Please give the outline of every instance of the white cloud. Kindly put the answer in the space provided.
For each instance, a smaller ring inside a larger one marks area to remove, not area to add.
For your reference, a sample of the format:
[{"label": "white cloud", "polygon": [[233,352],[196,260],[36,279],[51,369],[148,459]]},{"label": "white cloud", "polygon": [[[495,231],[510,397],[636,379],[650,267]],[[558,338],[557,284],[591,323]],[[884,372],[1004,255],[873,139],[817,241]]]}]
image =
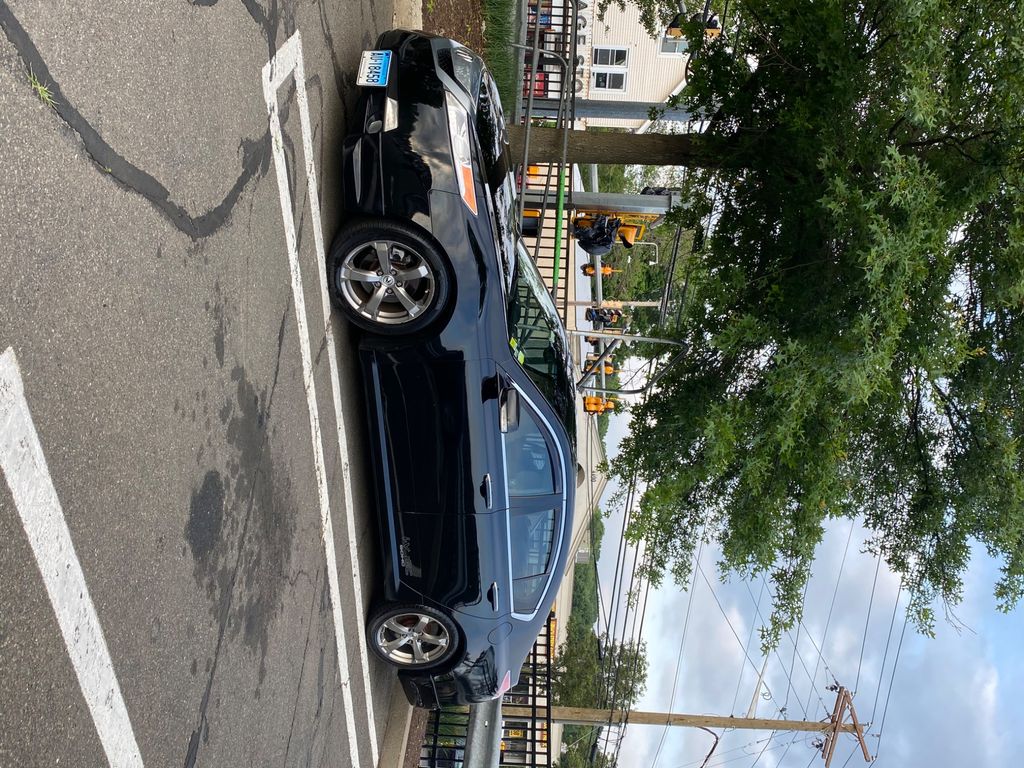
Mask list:
[{"label": "white cloud", "polygon": [[[965,605],[957,612],[977,633],[959,633],[940,622],[935,640],[919,636],[908,625],[888,709],[878,768],[1010,767],[1020,762],[1009,757],[1024,751],[1024,703],[1017,694],[1024,682],[1024,663],[1018,647],[1024,632],[1024,615],[996,615],[990,593],[997,566],[983,557],[968,574]],[[849,521],[828,522],[808,594],[805,625],[800,629],[799,651],[808,671],[797,660],[790,685],[788,674],[793,642],[785,635],[777,655],[770,658],[766,679],[776,698],[771,702],[759,701],[758,716],[771,717],[788,695],[788,716],[800,719],[806,703],[808,719],[818,719],[835,699],[824,687],[830,680],[820,665],[812,688],[807,672],[813,672],[818,657],[810,638],[820,645],[834,591],[836,595],[823,660],[842,684],[853,687],[860,669],[857,711],[862,721],[873,721],[867,742],[873,753],[879,745],[877,736],[903,623],[903,603],[897,611],[888,653],[884,653],[900,579],[883,565],[878,575],[861,663],[861,648],[876,560],[863,552],[864,530],[855,528],[837,592],[836,584],[849,530]],[[742,681],[735,714],[745,714],[757,677],[699,575],[674,708],[676,712],[730,714],[738,678]],[[648,690],[637,708],[667,710],[687,600],[687,594],[671,581],[651,593],[645,630],[651,666]],[[710,745],[711,737],[692,728],[671,728],[657,768],[697,768]],[[754,616],[754,602],[745,585],[736,580],[721,586],[714,577],[714,551],[705,553],[705,568],[739,637],[745,642]],[[662,728],[633,726],[627,732],[620,762],[623,767],[652,766]],[[727,731],[711,764],[736,757],[735,766],[750,765],[769,735],[763,732]],[[802,735],[786,752],[791,736],[776,735],[759,761],[758,767],[804,768],[812,754]],[[839,747],[840,767],[856,747],[849,737]],[[761,662],[756,633],[750,655],[758,666]],[[864,765],[855,754],[848,766]],[[761,585],[753,584],[755,598]],[[616,538],[609,534],[607,548]],[[767,599],[761,609],[767,616]]]}]

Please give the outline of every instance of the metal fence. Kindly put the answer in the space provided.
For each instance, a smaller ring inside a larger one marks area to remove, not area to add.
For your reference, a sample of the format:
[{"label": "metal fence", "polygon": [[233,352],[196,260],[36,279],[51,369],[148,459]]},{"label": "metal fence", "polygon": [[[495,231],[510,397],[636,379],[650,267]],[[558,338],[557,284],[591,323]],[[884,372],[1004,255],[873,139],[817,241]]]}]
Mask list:
[{"label": "metal fence", "polygon": [[522,53],[522,84],[516,121],[527,127],[527,139],[523,157],[514,159],[522,163],[520,190],[537,192],[543,203],[522,209],[526,241],[556,301],[560,300],[564,318],[568,313],[568,281],[573,279],[571,271],[573,249],[571,233],[572,185],[572,168],[566,160],[565,141],[560,162],[539,164],[530,162],[529,132],[535,126],[551,127],[568,131],[574,123],[575,87],[579,62],[577,58],[578,18],[574,0],[526,0],[524,18],[525,29],[523,42],[515,47]]},{"label": "metal fence", "polygon": [[502,755],[500,766],[549,766],[551,762],[551,718],[550,713],[551,675],[555,628],[553,613],[548,616],[544,631],[540,634],[523,666],[518,684],[504,695],[503,703],[531,709],[529,717],[505,720],[503,724]]},{"label": "metal fence", "polygon": [[[550,692],[555,623],[551,613],[523,666],[519,683],[504,695],[503,702],[531,708],[531,716],[503,722],[499,767],[525,766],[535,768],[550,766],[552,762],[550,743],[551,723],[548,704]],[[434,710],[430,714],[420,751],[419,768],[462,768],[464,763],[468,764],[466,746],[471,716],[469,706]]]}]

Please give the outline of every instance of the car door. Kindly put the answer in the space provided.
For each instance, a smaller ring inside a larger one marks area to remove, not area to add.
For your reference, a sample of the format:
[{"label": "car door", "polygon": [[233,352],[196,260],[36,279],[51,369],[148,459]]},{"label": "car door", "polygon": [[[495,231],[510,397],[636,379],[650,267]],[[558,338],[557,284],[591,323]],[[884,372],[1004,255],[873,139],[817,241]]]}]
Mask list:
[{"label": "car door", "polygon": [[413,359],[393,353],[373,354],[371,386],[376,394],[377,429],[381,443],[384,506],[390,511],[392,563],[397,579],[429,599],[454,610],[491,611],[483,605],[496,569],[507,570],[500,529],[495,533],[495,514],[503,521],[507,501],[498,431],[500,390],[494,361],[489,358],[465,359]]},{"label": "car door", "polygon": [[565,513],[564,478],[565,459],[552,433],[550,422],[524,389],[511,382],[503,401],[501,430],[507,492],[509,498],[506,526],[509,570],[508,574],[510,610],[515,619],[529,620],[543,607],[541,603],[552,579],[564,532]]}]

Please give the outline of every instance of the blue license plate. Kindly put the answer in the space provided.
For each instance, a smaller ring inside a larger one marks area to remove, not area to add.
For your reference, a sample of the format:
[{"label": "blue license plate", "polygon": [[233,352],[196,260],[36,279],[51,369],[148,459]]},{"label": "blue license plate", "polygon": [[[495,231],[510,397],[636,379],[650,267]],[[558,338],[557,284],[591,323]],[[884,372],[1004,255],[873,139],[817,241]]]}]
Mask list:
[{"label": "blue license plate", "polygon": [[358,71],[356,85],[366,87],[385,87],[388,83],[392,54],[391,50],[368,50],[362,52]]}]

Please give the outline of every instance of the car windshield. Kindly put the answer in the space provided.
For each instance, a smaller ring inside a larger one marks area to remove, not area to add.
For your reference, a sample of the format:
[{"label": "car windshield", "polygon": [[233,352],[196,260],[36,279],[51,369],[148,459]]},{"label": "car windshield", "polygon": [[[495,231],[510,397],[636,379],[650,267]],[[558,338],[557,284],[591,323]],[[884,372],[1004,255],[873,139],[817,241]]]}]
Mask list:
[{"label": "car windshield", "polygon": [[515,270],[516,251],[515,244],[519,236],[518,209],[515,181],[508,151],[508,137],[496,84],[489,72],[483,70],[476,112],[477,133],[486,185],[491,192],[490,202],[495,226],[495,237],[502,268],[505,288],[508,293],[512,291],[511,278]]},{"label": "car windshield", "polygon": [[496,229],[496,242],[500,259],[506,293],[513,293],[512,276],[515,272],[517,258],[516,243],[519,239],[517,221],[518,212],[517,198],[514,185],[514,176],[508,172],[499,184],[493,187],[493,212]]},{"label": "car windshield", "polygon": [[515,355],[532,380],[555,410],[563,424],[571,441],[575,442],[575,391],[566,335],[556,308],[536,267],[521,241],[517,241],[518,255],[512,290],[509,297],[510,343]]}]

